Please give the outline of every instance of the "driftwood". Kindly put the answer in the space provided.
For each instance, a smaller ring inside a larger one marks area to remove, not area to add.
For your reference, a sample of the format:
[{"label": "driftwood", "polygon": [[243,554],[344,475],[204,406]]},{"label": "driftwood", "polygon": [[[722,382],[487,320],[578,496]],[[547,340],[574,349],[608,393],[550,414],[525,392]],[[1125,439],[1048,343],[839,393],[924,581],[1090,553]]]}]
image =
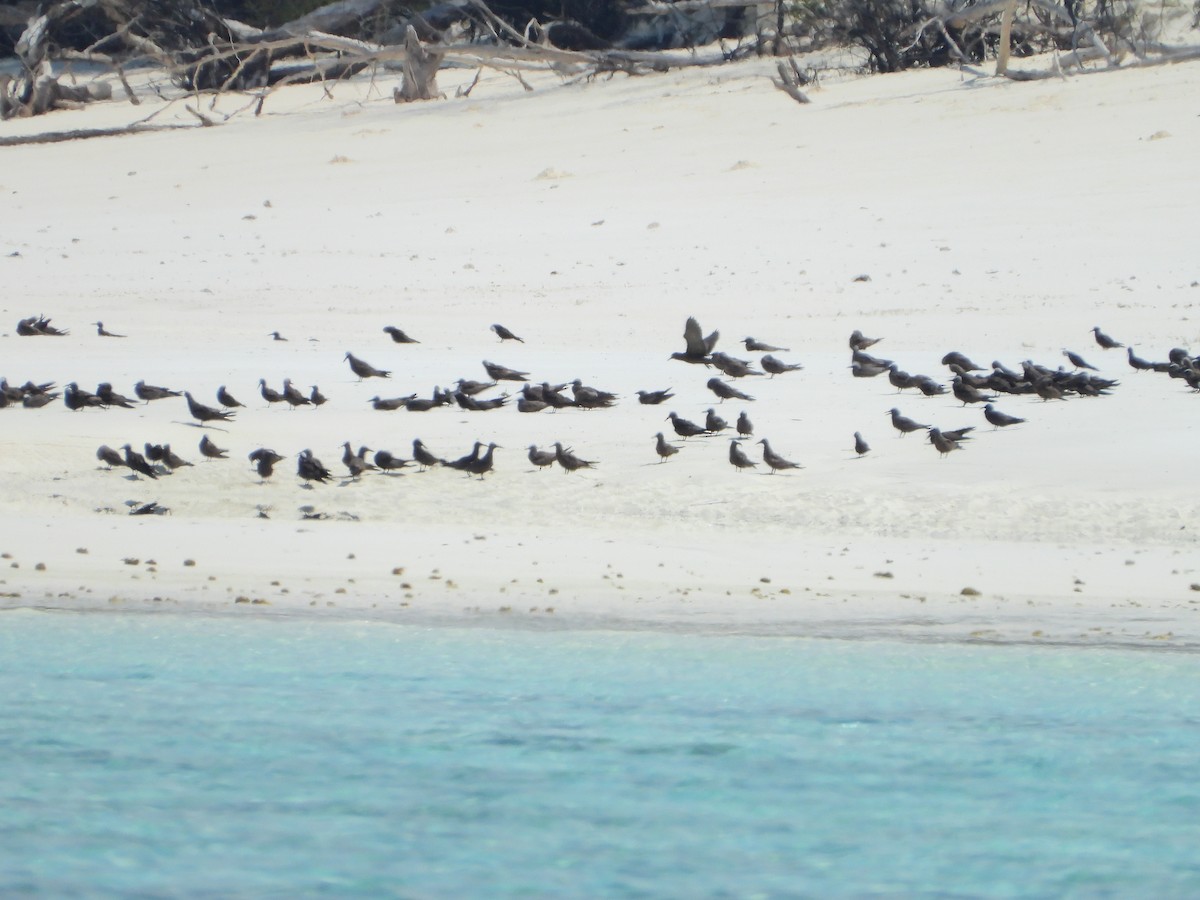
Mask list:
[{"label": "driftwood", "polygon": [[405,53],[402,83],[394,92],[395,103],[434,99],[440,96],[436,84],[436,75],[445,54],[426,49],[421,43],[414,28],[410,25],[407,29],[404,43]]}]

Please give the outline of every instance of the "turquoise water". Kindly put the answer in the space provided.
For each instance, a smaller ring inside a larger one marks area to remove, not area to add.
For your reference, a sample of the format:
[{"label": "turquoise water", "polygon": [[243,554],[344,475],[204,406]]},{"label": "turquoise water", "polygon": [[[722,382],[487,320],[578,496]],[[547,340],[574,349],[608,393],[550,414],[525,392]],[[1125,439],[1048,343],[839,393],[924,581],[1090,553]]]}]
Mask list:
[{"label": "turquoise water", "polygon": [[1172,652],[914,644],[699,635],[417,627],[375,623],[20,611],[0,614],[0,895],[184,897],[396,896],[407,897],[811,897],[891,895],[1018,897],[1196,897],[1200,891],[1200,656]]}]

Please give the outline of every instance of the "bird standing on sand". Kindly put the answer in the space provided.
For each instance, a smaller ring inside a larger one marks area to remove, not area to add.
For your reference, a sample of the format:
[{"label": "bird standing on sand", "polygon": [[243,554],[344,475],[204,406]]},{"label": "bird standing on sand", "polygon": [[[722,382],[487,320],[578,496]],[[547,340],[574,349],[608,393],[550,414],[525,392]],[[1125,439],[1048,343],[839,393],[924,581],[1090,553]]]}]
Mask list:
[{"label": "bird standing on sand", "polygon": [[297,475],[307,482],[316,481],[323,484],[332,478],[330,471],[315,457],[310,449],[305,449],[298,454]]},{"label": "bird standing on sand", "polygon": [[125,465],[135,472],[145,475],[150,478],[156,480],[158,476],[155,471],[141,454],[131,449],[131,445],[127,443],[123,447]]},{"label": "bird standing on sand", "polygon": [[752,435],[754,428],[752,423],[746,412],[742,411],[739,415],[735,427],[740,436],[747,437]]},{"label": "bird standing on sand", "polygon": [[347,352],[344,358],[349,364],[352,371],[361,380],[371,377],[390,377],[390,371],[377,369],[365,361],[356,357],[352,353]]},{"label": "bird standing on sand", "polygon": [[739,472],[744,469],[749,468],[756,467],[758,464],[748,458],[737,439],[731,439],[729,453],[729,461]]},{"label": "bird standing on sand", "polygon": [[420,471],[424,471],[432,467],[440,464],[441,460],[427,449],[419,438],[413,440],[413,458],[418,464]]},{"label": "bird standing on sand", "polygon": [[241,402],[237,400],[227,391],[225,386],[221,385],[217,391],[216,398],[221,405],[227,408],[235,408],[245,406]]},{"label": "bird standing on sand", "polygon": [[984,403],[996,399],[995,395],[984,394],[978,389],[969,384],[960,376],[956,376],[952,382],[952,391],[955,397],[961,401],[964,406],[971,403]]},{"label": "bird standing on sand", "polygon": [[967,357],[963,354],[957,351],[950,351],[942,359],[940,364],[948,366],[955,365],[966,371],[986,371],[981,367],[974,363]]},{"label": "bird standing on sand", "polygon": [[663,432],[656,433],[656,451],[660,458],[660,463],[664,462],[672,456],[678,453],[679,449],[665,440]]},{"label": "bird standing on sand", "polygon": [[719,335],[717,330],[705,337],[697,320],[693,317],[689,317],[685,324],[684,338],[685,342],[685,351],[673,353],[669,358],[689,363],[709,365],[711,361],[709,357],[716,345]]},{"label": "bird standing on sand", "polygon": [[205,435],[204,435],[199,443],[199,451],[207,459],[223,459],[227,458],[227,450],[220,448]]},{"label": "bird standing on sand", "polygon": [[287,338],[283,337],[280,332],[274,331],[269,335],[274,341],[285,342],[287,341]]},{"label": "bird standing on sand", "polygon": [[766,353],[781,352],[789,352],[789,348],[773,346],[769,344],[759,341],[751,337],[743,338],[744,345],[747,352],[762,352]]},{"label": "bird standing on sand", "polygon": [[172,451],[169,443],[162,446],[162,462],[172,471],[179,468],[187,466],[194,466],[191,462],[184,460]]},{"label": "bird standing on sand", "polygon": [[536,444],[531,444],[528,448],[528,452],[527,456],[532,465],[539,469],[545,468],[554,464],[556,460],[556,452],[544,450],[539,450]]},{"label": "bird standing on sand", "polygon": [[1112,349],[1124,347],[1125,345],[1117,341],[1102,331],[1099,326],[1095,326],[1092,330],[1097,344],[1104,349]]},{"label": "bird standing on sand", "polygon": [[882,338],[866,338],[861,331],[856,329],[852,333],[849,340],[849,345],[852,350],[864,350],[882,340]]},{"label": "bird standing on sand", "polygon": [[113,386],[109,383],[105,382],[99,384],[97,390],[96,395],[106,407],[116,406],[122,408],[134,408],[134,404],[126,397],[114,391]]},{"label": "bird standing on sand", "polygon": [[706,412],[705,431],[710,434],[716,433],[729,427],[727,422],[717,414],[713,408],[708,408]]},{"label": "bird standing on sand", "polygon": [[106,464],[110,469],[118,467],[125,467],[126,463],[123,457],[107,445],[102,445],[97,449],[96,454],[97,459]]},{"label": "bird standing on sand", "polygon": [[941,456],[944,457],[953,451],[961,448],[958,442],[943,434],[940,430],[935,427],[930,427],[929,432],[929,439],[938,451]]},{"label": "bird standing on sand", "polygon": [[140,399],[148,403],[153,400],[164,399],[170,397],[176,397],[181,395],[181,392],[158,386],[148,385],[143,381],[139,381],[135,386],[135,395]]},{"label": "bird standing on sand", "polygon": [[1025,419],[1010,415],[996,409],[991,402],[984,405],[984,415],[986,420],[998,429],[1004,427],[1024,423]]},{"label": "bird standing on sand", "polygon": [[494,324],[489,327],[500,338],[501,342],[513,340],[524,343],[523,339],[518,336],[504,326],[499,324]]},{"label": "bird standing on sand", "polygon": [[495,381],[505,380],[516,381],[529,381],[529,374],[505,367],[485,360],[482,364],[490,377]]},{"label": "bird standing on sand", "polygon": [[923,430],[929,427],[901,414],[897,408],[892,408],[889,412],[893,426],[902,436],[915,431]]},{"label": "bird standing on sand", "polygon": [[292,385],[290,378],[285,378],[283,382],[283,398],[289,405],[293,409],[298,406],[307,405],[312,405],[310,400]]},{"label": "bird standing on sand", "polygon": [[767,439],[765,438],[758,441],[763,447],[763,458],[773,474],[777,471],[782,470],[803,468],[799,464],[789,461],[773,451]]},{"label": "bird standing on sand", "polygon": [[869,452],[870,448],[868,444],[862,436],[860,432],[854,432],[854,449],[859,458]]},{"label": "bird standing on sand", "polygon": [[744,393],[718,378],[714,376],[707,381],[706,385],[722,402],[727,399],[740,399],[746,401],[754,401],[753,397]]},{"label": "bird standing on sand", "polygon": [[797,371],[803,369],[803,364],[788,364],[769,354],[762,357],[760,363],[762,367],[772,378],[776,375],[792,371]]},{"label": "bird standing on sand", "polygon": [[450,461],[444,460],[439,460],[440,465],[462,471],[466,471],[480,456],[480,452],[484,446],[482,442],[475,441],[471,452],[455,460]]},{"label": "bird standing on sand", "polygon": [[1098,371],[1098,369],[1085,361],[1080,355],[1064,348],[1061,353],[1067,357],[1074,367],[1078,369],[1086,369],[1094,371]]},{"label": "bird standing on sand", "polygon": [[195,400],[189,392],[185,391],[184,395],[191,415],[200,422],[219,421],[226,421],[231,419],[234,415],[233,411],[221,411],[205,405]]},{"label": "bird standing on sand", "polygon": [[466,470],[471,474],[478,475],[480,480],[483,480],[485,475],[489,472],[493,470],[494,462],[494,450],[501,448],[493,442],[488,444],[483,454],[469,464]]},{"label": "bird standing on sand", "polygon": [[393,472],[408,465],[409,461],[395,456],[387,450],[379,450],[375,452],[374,460],[375,466],[380,470],[385,472]]},{"label": "bird standing on sand", "polygon": [[560,466],[568,473],[577,471],[584,468],[592,468],[597,464],[593,461],[581,459],[570,450],[563,447],[560,441],[555,443],[555,457]]},{"label": "bird standing on sand", "polygon": [[700,435],[706,433],[705,428],[691,421],[678,416],[675,412],[671,412],[667,418],[671,421],[676,434],[684,438]]},{"label": "bird standing on sand", "polygon": [[405,344],[418,343],[420,342],[410,337],[402,330],[394,326],[385,326],[382,330],[390,335],[395,343]]},{"label": "bird standing on sand", "polygon": [[327,398],[321,393],[317,385],[312,385],[309,400],[314,407],[319,407],[327,402]]},{"label": "bird standing on sand", "polygon": [[674,396],[671,389],[665,389],[666,390],[646,391],[642,390],[636,391],[639,399],[639,403],[646,405],[655,405],[660,404]]},{"label": "bird standing on sand", "polygon": [[98,396],[84,389],[78,387],[77,383],[71,382],[64,388],[63,401],[66,406],[73,411],[88,407],[101,407],[105,404]]},{"label": "bird standing on sand", "polygon": [[126,335],[112,333],[105,329],[102,322],[98,321],[94,323],[97,327],[97,332],[99,336],[104,337],[122,338]]},{"label": "bird standing on sand", "polygon": [[268,448],[259,448],[247,455],[255,465],[256,470],[263,482],[273,475],[274,465],[283,460],[283,456]]}]

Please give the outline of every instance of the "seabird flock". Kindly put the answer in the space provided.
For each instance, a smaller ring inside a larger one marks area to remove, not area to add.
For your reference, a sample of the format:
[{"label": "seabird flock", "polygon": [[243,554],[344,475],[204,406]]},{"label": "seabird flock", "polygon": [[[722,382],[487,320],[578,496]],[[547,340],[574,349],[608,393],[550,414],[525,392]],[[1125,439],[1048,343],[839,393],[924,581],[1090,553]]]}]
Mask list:
[{"label": "seabird flock", "polygon": [[[1078,353],[1065,348],[1061,352],[1072,368],[1043,366],[1026,359],[1017,371],[994,360],[989,370],[954,350],[941,358],[950,378],[904,372],[896,363],[868,352],[882,338],[868,338],[856,329],[849,338],[851,376],[858,379],[885,376],[898,393],[918,390],[925,398],[950,394],[964,406],[978,405],[994,431],[1025,423],[1025,419],[996,408],[1001,395],[1037,395],[1042,402],[1107,395],[1119,382],[1093,374],[1098,370]],[[434,388],[430,396],[371,397],[373,410],[421,412],[452,405],[471,413],[498,409],[509,404],[510,393],[484,396],[504,382],[522,383],[515,405],[522,414],[573,408],[590,410],[614,407],[620,399],[615,393],[586,385],[580,379],[558,384],[532,382],[530,373],[483,360],[487,381],[459,378],[450,389]],[[727,400],[754,401],[754,397],[731,382],[752,376],[776,377],[804,369],[772,355],[789,349],[747,337],[742,341],[748,353],[761,353],[759,366],[717,350],[719,331],[705,335],[696,318],[688,317],[684,330],[684,350],[671,353],[669,359],[717,370],[726,378],[711,377],[704,383],[721,404]],[[341,460],[350,481],[372,472],[393,476],[413,464],[418,471],[447,467],[481,480],[494,469],[497,443],[476,441],[471,451],[457,459],[446,459],[430,451],[419,438],[413,440],[411,458],[405,459],[386,450],[356,449],[346,440]],[[0,407],[44,408],[60,397],[69,410],[134,408],[135,402],[102,382],[93,394],[72,381],[59,393],[52,382],[14,387],[0,377]],[[132,477],[157,478],[193,464],[178,457],[168,445],[145,444],[143,455],[127,443],[117,450],[103,444],[95,455],[108,469],[129,468]],[[1100,350],[1125,349],[1128,363],[1134,370],[1164,373],[1200,393],[1200,358],[1179,347],[1169,351],[1166,362],[1149,362],[1096,327],[1090,330]],[[243,405],[222,384],[215,394],[219,406],[208,406],[188,392],[138,382],[134,387],[135,398],[145,403],[183,396],[190,416],[201,426],[232,421]],[[760,438],[762,470],[742,444],[754,436],[754,427],[744,409],[738,416],[728,450],[729,464],[739,473],[749,469],[774,474],[804,467],[777,452],[767,438]],[[894,407],[886,412],[899,437],[922,431],[942,458],[963,447],[976,427],[942,428],[913,419]],[[556,465],[569,474],[598,466],[556,441],[549,450],[529,444],[527,458],[536,471]],[[307,395],[285,378],[279,391],[260,378],[259,393],[268,406],[318,407],[327,401],[314,384]],[[666,418],[678,439],[713,437],[732,428],[713,406],[707,409],[703,425],[671,412]],[[333,481],[333,473],[307,448],[296,454],[296,475],[308,486]],[[248,455],[251,467],[265,483],[285,456],[261,446]],[[48,317],[34,316],[18,321],[18,336],[63,336],[70,332],[52,326]],[[359,381],[390,378],[391,374],[348,352],[343,358]],[[662,464],[681,452],[679,444],[668,441],[661,431],[653,436],[653,450]],[[637,390],[639,405],[661,405],[675,396],[673,389]],[[226,459],[228,454],[205,434],[197,448],[206,461]],[[489,326],[502,343],[525,341],[501,324]],[[397,327],[382,328],[396,344],[420,343]],[[852,450],[860,459],[872,449],[859,431],[853,434]],[[95,323],[99,337],[122,337]],[[277,331],[268,336],[286,341]]]}]

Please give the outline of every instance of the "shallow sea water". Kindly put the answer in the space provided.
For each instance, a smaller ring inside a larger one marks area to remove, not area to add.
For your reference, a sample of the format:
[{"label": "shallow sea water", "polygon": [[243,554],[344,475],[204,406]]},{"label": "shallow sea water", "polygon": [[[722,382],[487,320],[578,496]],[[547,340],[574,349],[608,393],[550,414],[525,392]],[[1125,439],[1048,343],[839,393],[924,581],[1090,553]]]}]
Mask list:
[{"label": "shallow sea water", "polygon": [[1196,897],[1200,889],[1200,656],[1174,652],[843,641],[661,633],[428,627],[363,622],[15,611],[0,614],[0,895],[183,897],[813,897],[890,895],[1013,897]]}]

